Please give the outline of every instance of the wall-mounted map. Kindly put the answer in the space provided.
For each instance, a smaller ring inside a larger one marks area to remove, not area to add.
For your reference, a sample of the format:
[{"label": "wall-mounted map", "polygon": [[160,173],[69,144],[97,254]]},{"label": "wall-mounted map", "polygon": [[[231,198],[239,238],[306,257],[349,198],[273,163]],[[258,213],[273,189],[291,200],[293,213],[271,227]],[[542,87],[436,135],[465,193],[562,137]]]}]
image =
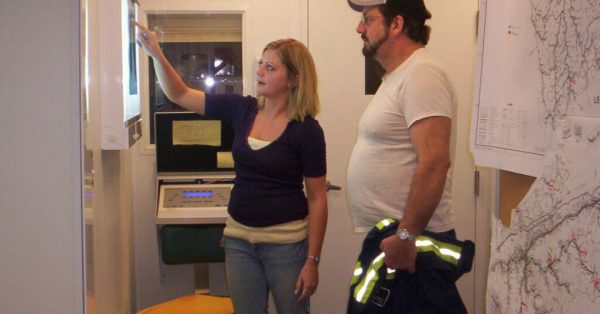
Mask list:
[{"label": "wall-mounted map", "polygon": [[600,2],[585,0],[489,0],[480,2],[479,86],[474,105],[472,131],[472,149],[477,164],[535,176],[537,180],[523,200],[513,212],[510,227],[505,227],[498,218],[493,224],[487,302],[487,313],[591,313],[600,305]]}]

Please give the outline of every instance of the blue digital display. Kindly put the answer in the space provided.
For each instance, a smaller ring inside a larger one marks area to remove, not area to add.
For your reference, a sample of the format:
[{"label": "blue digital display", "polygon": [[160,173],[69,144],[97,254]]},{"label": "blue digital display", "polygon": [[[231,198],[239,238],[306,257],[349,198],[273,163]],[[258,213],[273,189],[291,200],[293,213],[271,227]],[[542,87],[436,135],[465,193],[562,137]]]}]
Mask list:
[{"label": "blue digital display", "polygon": [[186,198],[196,198],[201,197],[203,198],[208,197],[212,197],[214,193],[215,192],[209,191],[185,191],[187,192],[183,192],[183,197]]}]

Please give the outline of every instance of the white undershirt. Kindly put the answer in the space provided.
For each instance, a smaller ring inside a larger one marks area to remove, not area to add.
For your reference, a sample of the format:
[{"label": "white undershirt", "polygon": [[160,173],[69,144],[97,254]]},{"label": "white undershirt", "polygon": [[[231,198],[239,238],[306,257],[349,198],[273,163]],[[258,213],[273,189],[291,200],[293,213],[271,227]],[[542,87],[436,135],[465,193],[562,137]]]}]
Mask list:
[{"label": "white undershirt", "polygon": [[248,136],[248,143],[251,149],[256,150],[263,148],[267,146],[272,143],[269,141],[265,141]]},{"label": "white undershirt", "polygon": [[[401,219],[407,200],[413,175],[417,164],[417,156],[410,138],[409,128],[415,121],[432,116],[445,116],[453,119],[451,147],[451,156],[454,157],[454,144],[456,100],[452,87],[435,59],[424,49],[419,49],[402,64],[384,77],[381,85],[362,115],[358,127],[358,137],[349,161],[347,172],[347,198],[353,218],[354,227],[357,232],[369,231],[379,220],[386,218]],[[451,170],[449,170],[445,188],[439,205],[425,230],[436,232],[448,231],[454,227],[454,217],[451,205]]]}]

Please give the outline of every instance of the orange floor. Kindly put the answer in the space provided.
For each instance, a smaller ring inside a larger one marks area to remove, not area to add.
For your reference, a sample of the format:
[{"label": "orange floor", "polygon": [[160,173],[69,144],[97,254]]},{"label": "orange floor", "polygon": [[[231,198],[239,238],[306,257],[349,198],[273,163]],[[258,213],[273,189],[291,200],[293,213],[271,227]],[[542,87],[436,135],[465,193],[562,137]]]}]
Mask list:
[{"label": "orange floor", "polygon": [[175,314],[173,313],[182,314],[234,314],[231,299],[227,297],[219,297],[203,295],[192,295],[188,296],[182,297],[141,310],[136,314]]}]

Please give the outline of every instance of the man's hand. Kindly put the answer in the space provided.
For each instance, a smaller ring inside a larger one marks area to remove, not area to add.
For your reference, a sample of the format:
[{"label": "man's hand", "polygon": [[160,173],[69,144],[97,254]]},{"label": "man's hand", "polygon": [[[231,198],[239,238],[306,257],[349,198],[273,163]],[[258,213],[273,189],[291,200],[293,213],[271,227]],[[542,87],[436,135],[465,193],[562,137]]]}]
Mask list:
[{"label": "man's hand", "polygon": [[382,240],[380,246],[381,251],[385,253],[385,257],[384,260],[387,267],[391,269],[397,269],[406,270],[410,273],[415,273],[416,254],[417,254],[415,242],[410,240],[402,240],[395,235],[392,235]]}]

